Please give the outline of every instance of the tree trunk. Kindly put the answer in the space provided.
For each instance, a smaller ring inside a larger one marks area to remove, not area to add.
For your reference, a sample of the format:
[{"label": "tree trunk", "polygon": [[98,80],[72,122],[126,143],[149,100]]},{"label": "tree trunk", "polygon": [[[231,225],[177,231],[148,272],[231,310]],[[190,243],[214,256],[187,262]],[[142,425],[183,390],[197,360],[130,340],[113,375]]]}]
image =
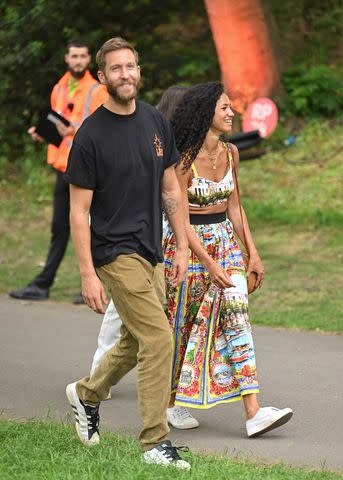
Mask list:
[{"label": "tree trunk", "polygon": [[204,0],[217,52],[225,89],[231,98],[235,109],[242,112],[253,99],[263,96],[268,97],[277,92],[280,86],[280,77],[271,44],[262,6],[260,0]]}]

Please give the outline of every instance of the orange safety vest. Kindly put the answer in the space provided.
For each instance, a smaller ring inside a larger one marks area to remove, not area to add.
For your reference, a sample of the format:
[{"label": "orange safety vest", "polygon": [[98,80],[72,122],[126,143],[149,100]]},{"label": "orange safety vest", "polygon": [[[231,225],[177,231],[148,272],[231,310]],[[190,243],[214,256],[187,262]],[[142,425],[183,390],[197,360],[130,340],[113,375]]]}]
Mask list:
[{"label": "orange safety vest", "polygon": [[[75,132],[81,126],[82,122],[102,104],[108,99],[108,93],[106,87],[98,83],[87,70],[83,78],[79,81],[72,97],[68,97],[69,88],[68,83],[71,75],[68,71],[54,87],[51,96],[51,108],[56,111],[68,120],[75,129]],[[47,162],[55,168],[63,172],[66,170],[68,158],[74,135],[64,137],[59,147],[49,144],[47,152]],[[68,104],[73,104],[73,109],[68,108]]]}]

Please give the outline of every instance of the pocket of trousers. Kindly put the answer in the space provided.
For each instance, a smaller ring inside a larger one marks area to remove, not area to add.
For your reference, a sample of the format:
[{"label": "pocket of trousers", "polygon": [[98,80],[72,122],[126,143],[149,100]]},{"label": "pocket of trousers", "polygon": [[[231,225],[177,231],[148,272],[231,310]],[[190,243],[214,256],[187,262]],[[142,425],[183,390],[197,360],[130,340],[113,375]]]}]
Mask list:
[{"label": "pocket of trousers", "polygon": [[150,277],[147,266],[144,264],[145,260],[140,258],[138,254],[124,254],[126,255],[121,255],[112,263],[99,267],[106,276],[109,283],[113,284],[113,287],[120,290],[123,289],[129,293],[142,293],[147,292],[153,289],[153,283]]}]

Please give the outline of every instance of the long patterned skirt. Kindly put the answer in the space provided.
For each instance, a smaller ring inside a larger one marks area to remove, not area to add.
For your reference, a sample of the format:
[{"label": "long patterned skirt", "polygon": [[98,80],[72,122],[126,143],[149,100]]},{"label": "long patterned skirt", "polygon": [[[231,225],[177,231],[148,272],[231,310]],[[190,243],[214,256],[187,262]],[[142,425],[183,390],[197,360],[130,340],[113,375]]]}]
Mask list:
[{"label": "long patterned skirt", "polygon": [[248,297],[245,271],[242,255],[238,244],[235,240],[231,222],[227,220],[222,223],[206,225],[192,225],[201,243],[211,257],[227,271],[231,274],[231,279],[234,287],[223,289],[217,288],[211,281],[207,271],[194,254],[190,250],[188,271],[186,279],[178,288],[174,289],[169,281],[174,253],[176,248],[174,235],[169,228],[164,240],[164,250],[167,302],[167,313],[173,334],[172,392],[176,394],[176,404],[183,406],[206,409],[221,403],[226,403],[242,399],[243,394],[258,393],[254,347],[248,313]]}]

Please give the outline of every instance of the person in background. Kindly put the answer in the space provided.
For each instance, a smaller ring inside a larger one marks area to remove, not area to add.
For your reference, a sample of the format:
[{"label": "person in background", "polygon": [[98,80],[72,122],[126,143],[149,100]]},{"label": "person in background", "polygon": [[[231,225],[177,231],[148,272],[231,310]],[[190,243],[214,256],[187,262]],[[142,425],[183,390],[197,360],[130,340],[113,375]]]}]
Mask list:
[{"label": "person in background", "polygon": [[[67,46],[67,51],[65,55],[65,60],[68,70],[53,88],[50,100],[51,108],[70,122],[68,127],[61,122],[56,125],[59,133],[63,138],[59,147],[49,144],[47,150],[47,163],[52,166],[56,174],[54,193],[50,246],[43,270],[26,286],[18,290],[14,290],[8,293],[13,298],[23,300],[43,300],[47,299],[58,269],[66,250],[70,233],[69,216],[69,184],[63,179],[63,174],[66,170],[68,157],[74,136],[83,121],[101,105],[109,97],[106,88],[93,78],[88,69],[91,58],[87,44],[81,41],[72,41]],[[36,133],[36,129],[34,125],[27,131],[35,142],[44,140]],[[74,303],[81,303],[79,296]]]},{"label": "person in background", "polygon": [[[225,93],[221,82],[208,82],[190,88],[177,108],[171,122],[181,158],[176,170],[183,197],[183,208],[189,247],[189,260],[186,280],[176,288],[172,283],[172,263],[175,252],[175,237],[170,228],[164,239],[164,256],[166,275],[167,314],[173,333],[173,353],[171,395],[168,411],[168,422],[178,429],[196,428],[199,424],[186,407],[205,409],[243,399],[246,417],[246,428],[248,437],[255,437],[284,424],[291,418],[293,411],[289,408],[260,407],[257,397],[259,391],[254,346],[248,312],[247,275],[255,271],[254,289],[263,286],[264,268],[254,243],[246,216],[240,204],[237,181],[239,162],[238,150],[234,145],[220,141],[220,135],[231,132],[233,116],[230,100]],[[246,275],[242,254],[236,239],[237,234],[250,256]]]},{"label": "person in background", "polygon": [[122,320],[121,339],[104,355],[94,373],[66,386],[66,395],[75,415],[75,426],[80,439],[87,447],[99,443],[99,405],[106,397],[111,386],[117,384],[137,363],[138,367],[137,384],[139,405],[143,426],[139,436],[145,462],[172,466],[183,469],[190,469],[189,463],[181,459],[176,449],[166,437],[169,431],[166,413],[170,386],[171,336],[167,318],[162,307],[164,299],[159,289],[157,265],[162,261],[162,202],[175,236],[177,247],[173,261],[173,283],[176,287],[184,280],[187,267],[187,255],[188,247],[181,207],[181,193],[175,173],[175,165],[179,158],[171,128],[166,119],[153,107],[136,99],[140,77],[137,51],[125,40],[117,37],[106,41],[97,54],[98,76],[109,92],[109,99],[85,121],[77,133],[70,154],[65,179],[70,185],[72,235],[81,273],[83,297],[88,306],[98,313],[104,313],[103,303],[107,303],[104,286],[108,289]]},{"label": "person in background", "polygon": [[[98,338],[98,346],[93,358],[91,369],[91,373],[95,371],[105,353],[113,347],[120,337],[120,330],[122,323],[118,312],[114,305],[113,300],[111,299],[104,315]],[[168,121],[170,121],[177,105],[179,104],[188,88],[189,87],[175,85],[168,88],[163,94],[156,108],[163,114]],[[164,295],[165,288],[164,281],[164,264],[160,263],[157,270],[158,280],[162,294]],[[163,218],[163,231],[165,231],[167,226],[167,222],[165,218]],[[109,392],[106,399],[111,398],[111,393]]]}]

